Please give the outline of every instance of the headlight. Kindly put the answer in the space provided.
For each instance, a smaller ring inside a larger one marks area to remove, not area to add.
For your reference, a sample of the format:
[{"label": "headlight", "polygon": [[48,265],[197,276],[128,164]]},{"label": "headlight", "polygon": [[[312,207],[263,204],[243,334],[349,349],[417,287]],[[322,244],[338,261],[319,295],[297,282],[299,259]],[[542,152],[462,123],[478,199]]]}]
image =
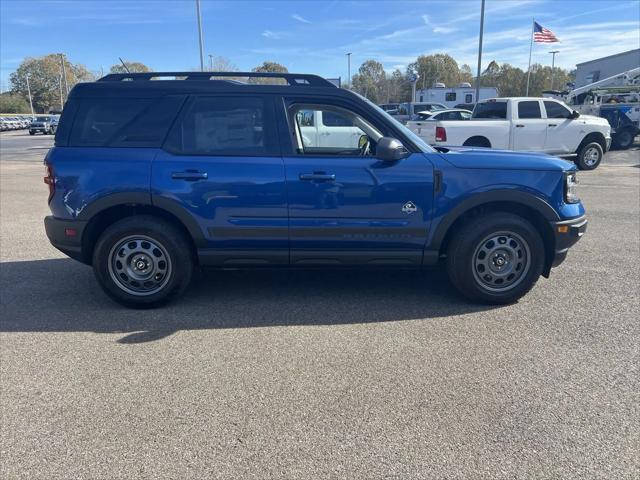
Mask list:
[{"label": "headlight", "polygon": [[565,177],[564,198],[566,203],[571,203],[569,204],[578,203],[580,199],[577,193],[577,186],[578,182],[576,172],[566,172]]}]

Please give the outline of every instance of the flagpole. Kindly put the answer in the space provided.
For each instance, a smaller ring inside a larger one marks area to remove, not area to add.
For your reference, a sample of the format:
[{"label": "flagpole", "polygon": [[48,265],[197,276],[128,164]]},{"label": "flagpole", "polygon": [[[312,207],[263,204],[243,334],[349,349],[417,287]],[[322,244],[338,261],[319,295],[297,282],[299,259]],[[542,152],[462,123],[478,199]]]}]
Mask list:
[{"label": "flagpole", "polygon": [[527,77],[526,93],[525,97],[529,95],[530,76],[531,70],[531,65],[532,49],[534,36],[535,26],[535,18],[533,18],[532,21],[532,29],[531,33],[530,46],[529,61]]}]

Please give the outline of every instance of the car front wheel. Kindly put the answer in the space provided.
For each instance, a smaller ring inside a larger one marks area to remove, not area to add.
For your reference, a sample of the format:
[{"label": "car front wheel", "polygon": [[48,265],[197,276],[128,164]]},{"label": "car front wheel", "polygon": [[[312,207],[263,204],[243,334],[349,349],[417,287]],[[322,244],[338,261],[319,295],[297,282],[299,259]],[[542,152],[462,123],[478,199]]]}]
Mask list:
[{"label": "car front wheel", "polygon": [[457,230],[450,243],[447,253],[447,271],[454,286],[464,295],[471,300],[494,304],[502,304],[513,303],[526,294],[536,283],[543,270],[545,255],[544,245],[541,236],[530,223],[521,217],[508,213],[497,212],[474,218]]},{"label": "car front wheel", "polygon": [[100,237],[95,247],[93,257],[93,267],[96,278],[106,293],[116,301],[128,307],[141,308],[151,308],[165,303],[185,290],[191,279],[194,264],[191,245],[182,233],[171,224],[160,218],[145,215],[125,218],[108,227]]}]

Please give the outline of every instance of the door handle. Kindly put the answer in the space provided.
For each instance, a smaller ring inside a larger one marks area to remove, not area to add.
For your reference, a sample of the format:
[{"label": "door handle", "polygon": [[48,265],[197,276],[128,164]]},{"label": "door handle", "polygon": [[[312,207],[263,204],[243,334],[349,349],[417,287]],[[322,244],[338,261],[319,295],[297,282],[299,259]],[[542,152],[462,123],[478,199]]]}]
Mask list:
[{"label": "door handle", "polygon": [[172,172],[172,179],[176,179],[190,181],[195,181],[208,178],[208,174],[206,172],[202,172],[193,170],[186,170],[188,171],[176,172]]},{"label": "door handle", "polygon": [[558,125],[556,124],[548,124],[549,127],[555,127]]},{"label": "door handle", "polygon": [[298,178],[302,181],[330,182],[335,180],[335,174],[327,174],[317,172],[319,173],[305,174],[300,174]]},{"label": "door handle", "polygon": [[526,126],[523,124],[516,124],[515,127],[518,128],[523,128]]}]

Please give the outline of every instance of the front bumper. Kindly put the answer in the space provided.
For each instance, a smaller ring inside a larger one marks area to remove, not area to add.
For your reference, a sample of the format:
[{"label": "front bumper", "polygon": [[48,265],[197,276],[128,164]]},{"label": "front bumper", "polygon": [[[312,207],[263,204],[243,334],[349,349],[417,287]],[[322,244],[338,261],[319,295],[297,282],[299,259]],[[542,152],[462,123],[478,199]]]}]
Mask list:
[{"label": "front bumper", "polygon": [[58,219],[52,216],[47,216],[44,220],[45,230],[48,238],[53,246],[68,256],[84,263],[88,263],[91,261],[85,257],[82,247],[82,235],[87,223],[83,221]]},{"label": "front bumper", "polygon": [[573,219],[556,222],[551,222],[552,227],[555,239],[555,248],[554,257],[552,263],[552,268],[560,265],[566,258],[569,248],[573,246],[583,236],[587,229],[588,222],[585,215]]}]

